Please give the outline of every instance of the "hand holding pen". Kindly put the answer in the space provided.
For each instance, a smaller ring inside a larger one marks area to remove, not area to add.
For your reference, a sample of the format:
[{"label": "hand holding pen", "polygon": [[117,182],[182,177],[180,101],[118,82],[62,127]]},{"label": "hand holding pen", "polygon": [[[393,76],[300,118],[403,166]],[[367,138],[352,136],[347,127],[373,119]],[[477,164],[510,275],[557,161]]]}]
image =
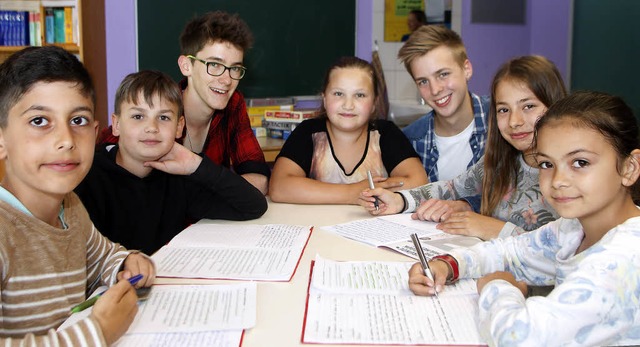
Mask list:
[{"label": "hand holding pen", "polygon": [[125,333],[133,321],[138,309],[138,297],[134,288],[128,280],[121,280],[112,286],[105,292],[101,295],[101,299],[97,300],[90,315],[98,324],[101,331],[108,345],[112,344]]},{"label": "hand holding pen", "polygon": [[[98,294],[88,299],[72,308],[71,311],[73,313],[77,313],[82,311],[94,305],[99,298],[107,291],[105,290]],[[139,282],[143,277],[142,273],[132,277],[128,279],[128,283],[129,282],[131,286],[135,286],[135,284]]]},{"label": "hand holding pen", "polygon": [[420,261],[420,265],[425,276],[430,279],[433,283],[434,293],[437,298],[438,294],[435,279],[431,270],[425,254],[417,234],[413,233],[415,234],[411,234],[411,238],[415,248],[417,254]]},{"label": "hand holding pen", "polygon": [[[370,170],[367,170],[367,175],[369,184],[369,188],[373,190],[375,188],[371,172]],[[377,196],[374,196],[375,199],[374,204],[376,211],[379,211],[379,200]]]}]

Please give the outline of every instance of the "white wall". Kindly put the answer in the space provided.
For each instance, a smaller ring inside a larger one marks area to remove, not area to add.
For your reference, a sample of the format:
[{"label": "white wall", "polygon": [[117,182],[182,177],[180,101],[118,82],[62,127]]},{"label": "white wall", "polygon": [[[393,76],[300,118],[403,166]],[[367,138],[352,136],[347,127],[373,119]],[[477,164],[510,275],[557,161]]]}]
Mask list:
[{"label": "white wall", "polygon": [[377,40],[379,56],[381,60],[387,86],[389,100],[396,101],[418,101],[418,93],[415,84],[404,67],[397,58],[397,53],[403,43],[401,42],[384,42],[384,0],[373,1],[373,31],[374,49]]},{"label": "white wall", "polygon": [[[421,99],[414,82],[402,63],[397,58],[397,53],[404,43],[402,42],[384,42],[384,0],[373,0],[373,14],[372,33],[373,47],[377,40],[379,54],[382,64],[388,91],[389,101],[409,102],[414,103]],[[456,32],[460,33],[460,24],[461,20],[460,15],[460,0],[452,0],[452,27]]]}]

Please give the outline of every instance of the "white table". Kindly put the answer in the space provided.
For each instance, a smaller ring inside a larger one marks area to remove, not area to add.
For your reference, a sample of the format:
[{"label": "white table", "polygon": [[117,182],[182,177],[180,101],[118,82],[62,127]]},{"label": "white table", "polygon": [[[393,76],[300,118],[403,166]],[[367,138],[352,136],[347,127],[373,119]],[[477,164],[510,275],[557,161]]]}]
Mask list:
[{"label": "white table", "polygon": [[[233,221],[203,220],[198,223],[282,224],[301,225],[313,225],[314,229],[291,282],[258,282],[257,305],[257,321],[255,327],[245,332],[242,347],[268,347],[315,346],[308,344],[301,344],[301,339],[311,262],[318,253],[325,258],[336,260],[370,260],[393,261],[412,261],[412,259],[394,252],[377,248],[339,236],[330,232],[322,230],[322,226],[332,225],[361,219],[372,218],[362,207],[345,205],[309,205],[285,204],[269,202],[269,207],[265,215],[256,220],[237,222]],[[156,284],[194,284],[217,283],[221,281],[198,279],[158,278]]]}]

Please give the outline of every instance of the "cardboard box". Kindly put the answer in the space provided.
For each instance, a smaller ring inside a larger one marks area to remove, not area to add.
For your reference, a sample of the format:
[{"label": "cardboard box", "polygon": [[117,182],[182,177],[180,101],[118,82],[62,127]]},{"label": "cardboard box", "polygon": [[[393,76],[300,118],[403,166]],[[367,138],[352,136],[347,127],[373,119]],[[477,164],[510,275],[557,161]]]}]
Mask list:
[{"label": "cardboard box", "polygon": [[261,127],[264,119],[263,115],[249,115],[250,125],[252,127]]},{"label": "cardboard box", "polygon": [[289,97],[283,97],[279,98],[255,98],[247,99],[246,102],[247,106],[252,107],[271,106],[286,105],[290,105],[294,104],[293,98]]},{"label": "cardboard box", "polygon": [[294,122],[301,122],[306,119],[314,118],[320,114],[320,110],[304,110],[288,111],[268,110],[264,112],[265,120],[285,121]]},{"label": "cardboard box", "polygon": [[278,121],[268,120],[264,119],[263,121],[262,119],[262,127],[269,129],[278,130],[285,130],[292,131],[296,128],[299,123],[298,122],[282,121]]},{"label": "cardboard box", "polygon": [[263,127],[252,127],[253,132],[256,137],[266,137],[267,135],[267,129]]},{"label": "cardboard box", "polygon": [[285,130],[279,130],[271,129],[267,129],[267,136],[271,138],[278,139],[282,139],[286,140],[289,136],[291,133],[291,131]]},{"label": "cardboard box", "polygon": [[293,110],[293,104],[290,104],[286,105],[279,105],[257,106],[247,106],[247,112],[249,116],[255,115],[264,116],[265,111],[270,110]]}]

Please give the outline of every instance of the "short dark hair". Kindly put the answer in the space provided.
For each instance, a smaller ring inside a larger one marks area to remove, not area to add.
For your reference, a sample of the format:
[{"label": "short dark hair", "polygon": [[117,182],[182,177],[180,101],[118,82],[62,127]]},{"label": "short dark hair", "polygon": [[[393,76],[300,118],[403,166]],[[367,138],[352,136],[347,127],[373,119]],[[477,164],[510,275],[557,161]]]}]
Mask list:
[{"label": "short dark hair", "polygon": [[253,45],[253,36],[246,22],[240,18],[238,14],[231,14],[221,11],[213,11],[197,17],[188,22],[182,32],[180,37],[181,55],[195,55],[206,45],[210,43],[221,42],[228,42],[244,52],[248,50]]},{"label": "short dark hair", "polygon": [[138,72],[129,74],[123,79],[116,92],[115,98],[114,113],[120,115],[122,102],[132,102],[137,105],[141,92],[146,103],[153,107],[152,99],[156,95],[178,107],[178,116],[182,116],[183,112],[183,105],[181,92],[178,84],[174,81],[166,74],[162,72],[153,70],[145,70]]},{"label": "short dark hair", "polygon": [[415,10],[411,10],[409,13],[414,15],[417,21],[423,25],[425,25],[427,24],[427,20],[426,15],[424,11],[419,9],[413,9]]},{"label": "short dark hair", "polygon": [[45,46],[43,47],[28,47],[13,54],[0,65],[0,128],[6,128],[9,110],[16,104],[21,97],[25,94],[36,84],[40,82],[50,83],[55,82],[75,82],[83,95],[91,99],[95,106],[95,93],[92,81],[88,72],[76,56],[57,46]]}]

